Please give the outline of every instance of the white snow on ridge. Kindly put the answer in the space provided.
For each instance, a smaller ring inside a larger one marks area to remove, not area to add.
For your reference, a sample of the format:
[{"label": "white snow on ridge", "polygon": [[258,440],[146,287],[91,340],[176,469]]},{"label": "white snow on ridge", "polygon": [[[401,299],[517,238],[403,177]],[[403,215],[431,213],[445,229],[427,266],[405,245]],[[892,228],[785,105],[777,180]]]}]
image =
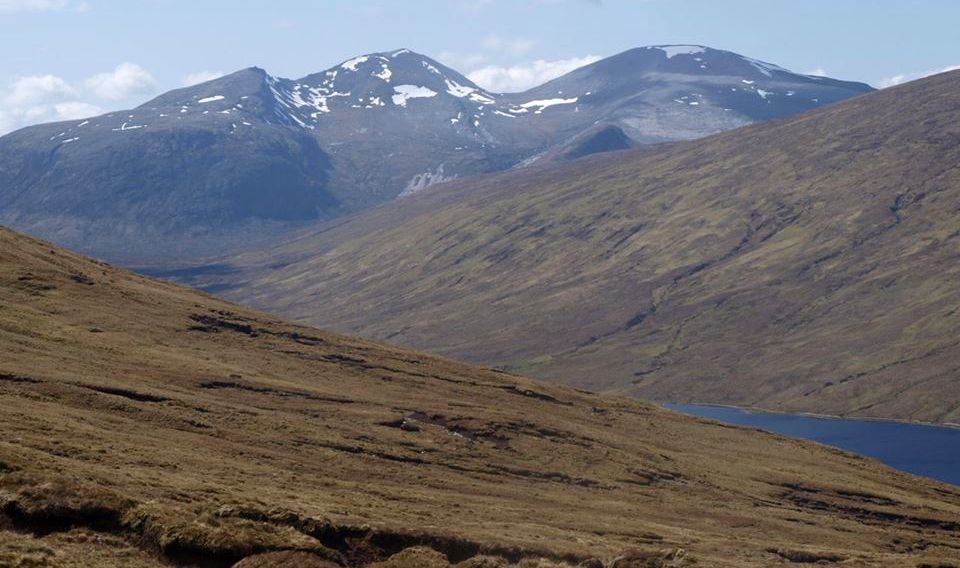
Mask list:
[{"label": "white snow on ridge", "polygon": [[357,66],[369,60],[369,56],[359,56],[345,62],[340,65],[341,68],[346,69],[350,71],[357,71]]},{"label": "white snow on ridge", "polygon": [[768,77],[772,77],[772,72],[792,73],[792,72],[782,67],[769,63],[743,56],[742,59],[757,69],[762,73]]},{"label": "white snow on ridge", "polygon": [[692,55],[706,52],[706,48],[702,46],[688,45],[666,45],[664,46],[654,46],[653,49],[658,49],[664,52],[669,59],[677,55]]},{"label": "white snow on ridge", "polygon": [[399,85],[394,87],[395,94],[392,97],[393,103],[398,106],[405,107],[409,99],[418,98],[428,98],[436,96],[437,93],[428,88],[414,85]]},{"label": "white snow on ridge", "polygon": [[225,98],[225,96],[221,95],[216,95],[214,96],[208,97],[200,99],[196,102],[201,103],[206,103],[218,101],[226,99]]},{"label": "white snow on ridge", "polygon": [[315,119],[321,114],[332,112],[328,105],[328,99],[336,97],[347,97],[351,96],[351,92],[341,92],[331,91],[324,86],[311,87],[307,85],[300,84],[296,84],[290,92],[286,93],[293,105],[299,109],[304,107],[311,108],[316,111],[309,115]]},{"label": "white snow on ridge", "polygon": [[496,101],[483,91],[475,88],[462,85],[449,79],[445,79],[448,94],[460,98],[467,98],[474,102],[485,104],[494,104]]},{"label": "white snow on ridge", "polygon": [[477,90],[473,88],[464,86],[448,79],[445,79],[448,94],[461,98],[466,97]]},{"label": "white snow on ridge", "polygon": [[757,94],[763,98],[764,100],[768,100],[768,96],[775,94],[775,93],[761,89],[757,88],[759,89],[756,89]]},{"label": "white snow on ridge", "polygon": [[567,104],[572,104],[578,102],[578,97],[575,97],[567,99],[560,98],[536,100],[521,104],[520,107],[525,109],[536,108],[534,112],[536,114],[540,114],[545,109],[553,106]]}]

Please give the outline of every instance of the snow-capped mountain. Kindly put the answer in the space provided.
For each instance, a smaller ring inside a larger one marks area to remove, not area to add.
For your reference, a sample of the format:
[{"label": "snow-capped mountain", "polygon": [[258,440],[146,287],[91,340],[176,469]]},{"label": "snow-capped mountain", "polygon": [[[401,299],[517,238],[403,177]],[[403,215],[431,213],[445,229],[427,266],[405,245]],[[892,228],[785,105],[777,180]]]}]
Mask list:
[{"label": "snow-capped mountain", "polygon": [[636,48],[577,69],[559,78],[521,94],[505,96],[506,100],[524,106],[532,100],[548,101],[551,105],[542,109],[542,121],[552,122],[550,129],[560,139],[581,134],[585,125],[606,124],[618,126],[636,143],[653,143],[697,138],[754,122],[805,111],[871,91],[868,85],[794,73],[778,66],[730,52],[701,46],[681,45],[665,45]]},{"label": "snow-capped mountain", "polygon": [[437,61],[405,49],[359,56],[329,69],[294,80],[277,77],[253,67],[196,86],[170,91],[136,108],[88,119],[29,127],[0,138],[0,222],[83,251],[135,264],[222,252],[311,223],[374,205],[450,179],[531,164],[543,155],[562,160],[639,144],[695,138],[757,121],[798,112],[869,91],[870,86],[802,75],[733,53],[699,46],[656,46],[631,50],[594,63],[524,93],[490,93]]}]

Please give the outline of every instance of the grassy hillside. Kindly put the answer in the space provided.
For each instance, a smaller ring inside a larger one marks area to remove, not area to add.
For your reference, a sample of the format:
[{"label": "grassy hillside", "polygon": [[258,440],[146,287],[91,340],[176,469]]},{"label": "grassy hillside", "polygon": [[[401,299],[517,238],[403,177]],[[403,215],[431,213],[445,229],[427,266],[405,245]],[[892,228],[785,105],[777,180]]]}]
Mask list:
[{"label": "grassy hillside", "polygon": [[146,279],[0,229],[0,528],[0,566],[231,566],[360,566],[398,556],[378,568],[417,566],[494,568],[511,563],[540,568],[598,558],[620,568],[651,566],[764,566],[790,560],[846,561],[849,566],[943,565],[960,547],[960,493],[955,488],[895,472],[869,460],[801,441],[682,416],[631,399],[603,397],[409,351],[298,326],[179,287]]},{"label": "grassy hillside", "polygon": [[727,403],[781,410],[960,423],[960,215],[960,74],[956,71],[857,98],[804,115],[745,128],[695,142],[589,158],[565,166],[510,173],[452,185],[366,213],[261,252],[230,259],[217,275],[193,279],[194,284],[215,283],[231,298],[313,323],[594,389],[629,393],[664,401]]}]

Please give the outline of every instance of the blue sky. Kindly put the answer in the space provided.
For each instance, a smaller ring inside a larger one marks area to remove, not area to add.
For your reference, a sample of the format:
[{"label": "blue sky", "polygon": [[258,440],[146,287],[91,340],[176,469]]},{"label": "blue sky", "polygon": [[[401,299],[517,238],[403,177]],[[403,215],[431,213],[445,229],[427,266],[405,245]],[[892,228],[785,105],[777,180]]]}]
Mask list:
[{"label": "blue sky", "polygon": [[213,0],[0,0],[0,133],[34,122],[68,118],[136,105],[165,90],[256,64],[279,76],[298,77],[330,67],[357,54],[407,47],[441,60],[492,90],[520,90],[587,62],[637,46],[670,43],[693,43],[731,50],[805,73],[817,73],[884,86],[960,65],[960,0],[533,0],[279,0],[248,2]]}]

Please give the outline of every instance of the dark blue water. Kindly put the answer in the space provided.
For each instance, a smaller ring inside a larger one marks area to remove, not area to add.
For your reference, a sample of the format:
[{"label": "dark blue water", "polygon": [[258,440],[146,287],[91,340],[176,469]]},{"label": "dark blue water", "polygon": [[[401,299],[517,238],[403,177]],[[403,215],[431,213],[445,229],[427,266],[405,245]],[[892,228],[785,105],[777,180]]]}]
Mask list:
[{"label": "dark blue water", "polygon": [[789,436],[811,440],[874,458],[892,467],[908,472],[960,485],[960,429],[892,422],[821,418],[809,416],[751,411],[735,408],[695,405],[663,405],[671,410],[732,424],[749,426]]}]

